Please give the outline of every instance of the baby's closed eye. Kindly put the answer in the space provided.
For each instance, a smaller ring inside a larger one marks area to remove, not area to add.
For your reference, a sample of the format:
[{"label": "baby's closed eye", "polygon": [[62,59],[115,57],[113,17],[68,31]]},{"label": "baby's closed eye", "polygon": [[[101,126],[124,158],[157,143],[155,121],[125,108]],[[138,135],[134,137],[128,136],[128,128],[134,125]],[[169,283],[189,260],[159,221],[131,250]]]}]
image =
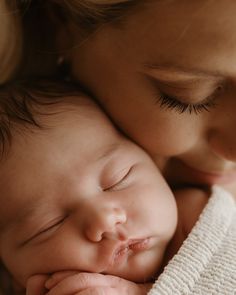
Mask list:
[{"label": "baby's closed eye", "polygon": [[64,222],[66,220],[67,216],[63,215],[53,219],[48,222],[41,227],[37,229],[32,230],[31,232],[27,234],[27,238],[21,243],[21,246],[23,246],[27,244],[32,242],[35,243],[39,243],[43,242],[52,236],[61,226]]},{"label": "baby's closed eye", "polygon": [[132,170],[133,170],[133,166],[129,166],[124,169],[120,170],[116,173],[110,176],[110,178],[105,182],[107,183],[103,184],[103,189],[104,191],[119,190],[123,188],[124,182],[126,182],[126,181],[131,174]]}]

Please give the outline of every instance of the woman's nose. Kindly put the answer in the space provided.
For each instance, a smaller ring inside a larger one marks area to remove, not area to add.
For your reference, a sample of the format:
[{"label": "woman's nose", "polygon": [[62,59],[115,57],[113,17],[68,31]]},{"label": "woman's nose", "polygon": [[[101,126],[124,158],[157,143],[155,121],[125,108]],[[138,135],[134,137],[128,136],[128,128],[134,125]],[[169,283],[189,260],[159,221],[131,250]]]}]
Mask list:
[{"label": "woman's nose", "polygon": [[84,225],[84,232],[86,236],[90,241],[94,242],[98,242],[105,238],[111,239],[115,239],[124,240],[125,238],[124,234],[120,225],[126,223],[127,219],[126,212],[122,208],[107,206],[106,208],[105,206],[93,205],[91,209]]},{"label": "woman's nose", "polygon": [[213,111],[209,113],[208,127],[207,132],[208,142],[212,151],[217,157],[230,162],[236,162],[236,98],[235,100],[236,87],[235,87],[224,90],[226,91],[225,96],[220,97],[220,102]]}]

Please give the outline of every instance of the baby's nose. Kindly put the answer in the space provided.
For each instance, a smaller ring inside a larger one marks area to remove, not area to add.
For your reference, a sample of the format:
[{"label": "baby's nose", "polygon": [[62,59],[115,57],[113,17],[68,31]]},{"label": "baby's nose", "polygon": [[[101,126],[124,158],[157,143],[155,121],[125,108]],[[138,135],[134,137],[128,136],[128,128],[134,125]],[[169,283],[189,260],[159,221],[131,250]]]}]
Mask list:
[{"label": "baby's nose", "polygon": [[95,242],[100,242],[103,238],[112,239],[125,239],[124,235],[121,232],[120,225],[125,224],[127,220],[126,211],[121,208],[110,206],[105,207],[101,206],[94,206],[93,210],[91,210],[90,214],[87,218],[86,223],[84,228],[84,232],[86,236],[90,241]]}]

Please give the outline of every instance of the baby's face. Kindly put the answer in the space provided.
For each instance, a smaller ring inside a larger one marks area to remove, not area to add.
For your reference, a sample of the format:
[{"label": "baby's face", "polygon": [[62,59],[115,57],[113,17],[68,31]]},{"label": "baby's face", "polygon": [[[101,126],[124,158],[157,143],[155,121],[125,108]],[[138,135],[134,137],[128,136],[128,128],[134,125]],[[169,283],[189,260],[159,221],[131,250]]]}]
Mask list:
[{"label": "baby's face", "polygon": [[107,119],[95,105],[78,106],[74,104],[59,109],[56,114],[44,118],[47,128],[14,134],[13,144],[7,159],[1,163],[0,178],[0,194],[1,198],[0,221],[1,226],[0,243],[1,258],[9,270],[23,286],[31,275],[42,273],[50,273],[62,270],[76,270],[86,272],[108,273],[139,282],[154,275],[160,265],[167,244],[172,237],[176,227],[177,219],[175,200],[169,188],[149,157],[138,147],[118,134]]}]

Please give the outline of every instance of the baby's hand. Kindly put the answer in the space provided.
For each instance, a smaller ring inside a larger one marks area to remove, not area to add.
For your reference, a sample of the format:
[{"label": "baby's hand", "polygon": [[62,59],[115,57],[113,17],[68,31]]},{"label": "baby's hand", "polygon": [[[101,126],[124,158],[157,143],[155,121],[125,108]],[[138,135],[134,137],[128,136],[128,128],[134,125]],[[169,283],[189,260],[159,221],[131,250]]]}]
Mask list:
[{"label": "baby's hand", "polygon": [[35,275],[31,277],[30,277],[27,282],[26,291],[26,295],[42,295],[46,294],[48,290],[45,288],[45,284],[49,277],[48,275]]},{"label": "baby's hand", "polygon": [[46,295],[100,295],[98,294],[107,295],[126,295],[124,294],[133,295],[145,295],[151,289],[151,284],[137,284],[133,282],[114,276],[110,275],[105,275],[94,273],[75,273],[71,274],[68,272],[60,272],[55,274],[47,280],[45,285],[49,291]]}]

